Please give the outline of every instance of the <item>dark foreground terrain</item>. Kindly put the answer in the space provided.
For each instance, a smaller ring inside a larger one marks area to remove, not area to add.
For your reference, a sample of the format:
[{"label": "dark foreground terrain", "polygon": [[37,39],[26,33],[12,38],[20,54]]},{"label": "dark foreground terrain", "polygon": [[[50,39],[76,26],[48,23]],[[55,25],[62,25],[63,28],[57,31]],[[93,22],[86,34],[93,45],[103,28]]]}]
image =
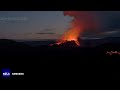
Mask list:
[{"label": "dark foreground terrain", "polygon": [[[115,53],[111,55],[105,53],[112,51],[116,51],[120,52],[120,44],[116,43],[109,43],[101,45],[94,47],[66,47],[66,45],[64,46],[43,46],[33,47],[20,43],[10,40],[0,40],[0,64],[2,68],[10,68],[13,70],[18,70],[16,71],[23,70],[20,72],[29,71],[29,73],[33,72],[37,71],[42,72],[43,77],[47,77],[48,74],[46,74],[48,68],[46,69],[45,69],[46,67],[40,65],[45,64],[49,64],[50,66],[49,68],[54,65],[61,65],[60,67],[61,68],[63,67],[65,72],[68,72],[62,65],[62,64],[66,65],[64,66],[68,65],[72,66],[71,71],[74,67],[76,71],[78,72],[80,69],[80,68],[77,68],[76,69],[76,65],[80,66],[83,64],[87,66],[87,69],[81,68],[81,69],[82,70],[86,71],[88,69],[89,66],[98,65],[98,64],[103,65],[101,64],[109,65],[113,66],[114,65],[120,64],[120,55],[116,53],[115,55]],[[108,75],[114,75],[112,76],[115,80],[116,74],[117,76],[116,71],[118,71],[118,68],[115,72],[115,69],[112,68],[111,70],[109,67],[109,71],[113,72],[109,74],[109,73],[106,74],[106,77],[108,77]],[[104,76],[106,72],[106,70],[104,74],[102,74],[99,72],[99,76]],[[59,71],[58,69],[52,73]],[[82,73],[85,74],[82,76],[87,75],[91,73],[86,74]],[[28,74],[28,75],[29,76],[31,74]],[[69,67],[68,67],[69,69],[71,68]],[[53,70],[51,69],[50,69],[51,71]],[[42,69],[43,71],[43,72],[41,71]],[[56,68],[55,66],[54,69]],[[94,69],[96,68],[95,66]],[[92,70],[91,68],[90,71]],[[99,71],[98,69],[96,70]],[[96,73],[95,71],[94,73]],[[93,78],[93,75],[92,76]],[[88,79],[88,76],[87,77]]]},{"label": "dark foreground terrain", "polygon": [[23,65],[31,65],[48,64],[120,64],[120,55],[116,53],[115,55],[115,53],[111,55],[105,53],[112,51],[115,51],[120,52],[120,44],[112,43],[104,44],[99,46],[93,47],[76,47],[56,46],[43,46],[33,47],[20,43],[10,40],[1,40],[0,43],[0,56],[2,63],[2,65],[14,65],[12,64],[18,65],[16,64]]}]

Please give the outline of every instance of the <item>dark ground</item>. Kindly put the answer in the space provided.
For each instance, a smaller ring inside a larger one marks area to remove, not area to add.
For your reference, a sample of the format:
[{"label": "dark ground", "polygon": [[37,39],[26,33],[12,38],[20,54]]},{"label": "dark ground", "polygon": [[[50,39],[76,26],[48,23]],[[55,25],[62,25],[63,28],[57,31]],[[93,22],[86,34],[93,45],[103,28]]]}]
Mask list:
[{"label": "dark ground", "polygon": [[[76,68],[76,65],[80,66],[84,65],[88,67],[90,66],[99,65],[104,65],[108,66],[108,65],[112,66],[116,65],[120,65],[120,55],[116,54],[110,55],[106,54],[107,51],[120,51],[120,45],[118,44],[105,44],[95,47],[74,47],[60,47],[52,46],[54,47],[46,46],[32,47],[25,45],[19,43],[19,44],[15,42],[10,42],[8,43],[0,44],[1,45],[0,52],[0,57],[1,63],[0,63],[2,67],[6,68],[10,68],[18,70],[22,70],[22,71],[27,69],[32,71],[37,70],[41,70],[42,64],[48,64],[50,65],[48,66],[48,70],[50,68],[49,66],[51,66],[56,65],[63,65],[63,63],[66,67],[66,65],[75,66]],[[112,78],[116,79],[115,78],[115,76],[118,71],[119,74],[119,71],[112,68],[113,69],[106,70],[112,73],[110,74],[114,76]],[[88,68],[88,72],[90,70],[92,70]],[[60,66],[61,68],[64,66]],[[54,69],[56,68],[55,66]],[[44,71],[45,67],[43,70]],[[100,69],[103,70],[105,69]],[[77,69],[78,71],[78,68]]]},{"label": "dark ground", "polygon": [[[35,63],[40,64],[74,64],[72,63],[77,64],[120,64],[120,59],[119,61],[120,55],[116,54],[110,55],[105,53],[108,51],[119,51],[120,49],[108,49],[103,47],[99,48],[98,47],[96,48],[89,48],[73,47],[69,48],[65,47],[46,47],[42,46],[40,47],[32,48],[34,47],[28,48],[23,48],[22,50],[22,48],[7,50],[9,49],[5,50],[1,50],[0,55],[1,59],[3,59],[3,62],[8,63],[6,62],[11,62],[13,61],[17,63],[21,63],[23,64],[27,62],[30,63],[32,62],[32,65],[35,61]],[[37,63],[38,62],[40,63]]]}]

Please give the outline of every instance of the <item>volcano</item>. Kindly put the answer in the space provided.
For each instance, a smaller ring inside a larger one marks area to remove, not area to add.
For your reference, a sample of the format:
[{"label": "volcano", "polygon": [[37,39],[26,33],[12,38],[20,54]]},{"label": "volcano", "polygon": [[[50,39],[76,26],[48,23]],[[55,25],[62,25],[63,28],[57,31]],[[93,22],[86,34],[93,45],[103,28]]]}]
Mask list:
[{"label": "volcano", "polygon": [[80,39],[76,39],[78,40],[66,40],[63,42],[57,42],[59,43],[51,44],[50,46],[63,47],[79,47],[80,45],[79,46]]},{"label": "volcano", "polygon": [[77,39],[81,37],[82,33],[89,29],[90,30],[96,30],[96,26],[97,27],[95,20],[94,22],[94,17],[93,15],[89,15],[87,12],[73,11],[64,11],[64,16],[68,16],[73,17],[73,18],[70,23],[70,26],[63,34],[56,42],[55,44],[49,46],[58,45],[62,46],[73,47],[80,46],[80,44],[81,42]]},{"label": "volcano", "polygon": [[57,44],[50,45],[52,46],[65,47],[78,47],[78,46],[75,42],[74,40],[70,41],[67,41],[63,43],[59,44],[55,43]]},{"label": "volcano", "polygon": [[80,34],[80,30],[76,30],[76,28],[72,29],[71,29],[66,32],[62,35],[60,39],[57,40],[55,44],[49,45],[51,46],[56,45],[68,47],[76,47],[80,46],[80,38],[79,40]]}]

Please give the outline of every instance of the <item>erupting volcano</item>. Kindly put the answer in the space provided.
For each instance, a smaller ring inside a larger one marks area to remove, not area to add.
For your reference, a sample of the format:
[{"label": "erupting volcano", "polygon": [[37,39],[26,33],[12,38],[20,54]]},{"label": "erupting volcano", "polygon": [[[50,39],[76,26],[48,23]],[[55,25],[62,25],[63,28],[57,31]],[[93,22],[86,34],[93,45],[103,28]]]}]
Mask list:
[{"label": "erupting volcano", "polygon": [[70,41],[74,41],[77,46],[80,46],[80,42],[78,40],[80,34],[80,30],[72,29],[66,32],[65,33],[57,42],[56,44],[59,44],[57,45]]},{"label": "erupting volcano", "polygon": [[[57,39],[56,45],[60,45],[67,46],[67,45],[72,47],[76,46],[80,46],[79,38],[80,34],[80,29],[74,28],[75,29],[71,28],[73,29],[69,30],[66,32],[64,34],[58,41]],[[51,46],[54,45],[53,43]],[[71,46],[71,44],[72,44],[72,45]]]},{"label": "erupting volcano", "polygon": [[[94,14],[93,16],[90,12],[84,11],[64,11],[64,15],[66,16],[67,15],[74,18],[73,19],[71,22],[70,28],[64,33],[62,37],[58,40],[57,41],[55,44],[50,45],[50,46],[57,45],[63,45],[64,47],[64,43],[66,46],[66,43],[73,44],[74,41],[74,44],[77,44],[74,46],[80,46],[80,41],[78,40],[81,36],[82,33],[87,30],[95,30],[95,29],[97,25],[95,24],[98,24],[94,21],[96,21],[94,18]],[[73,46],[75,45],[71,45],[69,46]]]}]

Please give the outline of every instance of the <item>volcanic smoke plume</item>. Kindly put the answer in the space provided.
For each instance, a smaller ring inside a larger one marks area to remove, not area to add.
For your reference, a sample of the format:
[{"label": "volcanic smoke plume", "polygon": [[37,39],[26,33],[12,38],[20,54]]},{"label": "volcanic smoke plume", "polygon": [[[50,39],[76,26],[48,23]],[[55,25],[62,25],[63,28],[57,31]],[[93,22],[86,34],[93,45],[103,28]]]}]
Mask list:
[{"label": "volcanic smoke plume", "polygon": [[80,46],[80,41],[79,43],[78,38],[80,38],[82,33],[88,30],[96,30],[97,26],[98,26],[96,20],[95,21],[95,17],[93,13],[94,12],[84,11],[65,11],[63,12],[65,16],[67,15],[74,18],[73,19],[72,21],[71,21],[69,29],[65,32],[63,36],[58,40],[56,44],[59,44],[57,45],[64,43],[68,41],[73,41],[77,44],[76,45]]}]

